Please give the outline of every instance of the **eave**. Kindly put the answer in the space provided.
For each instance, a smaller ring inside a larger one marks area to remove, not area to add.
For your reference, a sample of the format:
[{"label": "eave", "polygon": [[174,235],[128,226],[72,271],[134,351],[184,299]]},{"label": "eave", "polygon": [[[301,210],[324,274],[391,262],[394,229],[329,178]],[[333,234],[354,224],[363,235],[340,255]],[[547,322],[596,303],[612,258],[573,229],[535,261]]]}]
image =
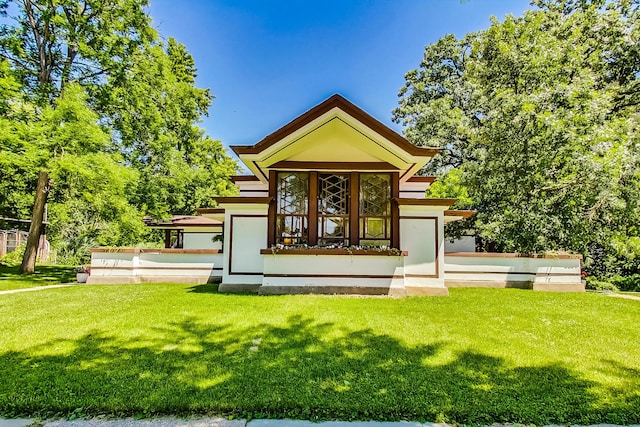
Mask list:
[{"label": "eave", "polygon": [[461,220],[469,218],[478,212],[474,210],[446,210],[444,213],[444,219],[445,223],[453,222],[454,221]]},{"label": "eave", "polygon": [[427,198],[423,199],[407,198],[395,198],[392,200],[401,206],[442,206],[449,207],[453,205],[458,199],[452,198]]},{"label": "eave", "polygon": [[353,170],[396,171],[400,173],[400,181],[403,182],[409,179],[441,149],[437,148],[418,147],[347,100],[339,95],[334,95],[298,117],[252,146],[231,146],[232,150],[237,154],[251,172],[263,183],[268,183],[268,170]]}]

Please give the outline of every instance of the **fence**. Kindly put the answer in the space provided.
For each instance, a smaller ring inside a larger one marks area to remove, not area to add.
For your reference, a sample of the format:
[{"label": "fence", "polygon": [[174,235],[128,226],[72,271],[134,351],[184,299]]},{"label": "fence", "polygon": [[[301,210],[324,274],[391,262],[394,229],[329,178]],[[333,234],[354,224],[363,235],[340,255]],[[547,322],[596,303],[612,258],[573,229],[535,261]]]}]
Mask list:
[{"label": "fence", "polygon": [[[10,230],[0,230],[0,258],[11,252],[15,251],[19,247],[26,244],[28,236],[28,232],[15,229]],[[55,262],[52,258],[52,254],[48,240],[46,240],[45,236],[41,236],[41,240],[39,245],[38,254],[39,260],[42,262]]]}]

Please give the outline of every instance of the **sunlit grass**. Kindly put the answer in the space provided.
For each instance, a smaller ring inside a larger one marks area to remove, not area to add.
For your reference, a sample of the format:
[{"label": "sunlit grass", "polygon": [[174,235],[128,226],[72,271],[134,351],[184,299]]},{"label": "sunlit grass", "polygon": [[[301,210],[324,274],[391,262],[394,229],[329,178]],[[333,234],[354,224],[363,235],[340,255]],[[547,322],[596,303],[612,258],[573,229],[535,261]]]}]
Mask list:
[{"label": "sunlit grass", "polygon": [[71,282],[75,282],[75,274],[72,267],[62,266],[38,265],[34,274],[26,275],[22,275],[18,274],[19,266],[4,266],[0,265],[0,291],[26,288]]},{"label": "sunlit grass", "polygon": [[49,290],[39,296],[17,294],[0,296],[0,416],[68,414],[79,408],[86,415],[105,413],[118,415],[206,413],[247,417],[271,417],[361,419],[408,419],[465,423],[517,422],[522,423],[638,423],[640,419],[640,302],[594,294],[555,294],[516,290],[451,290],[451,297],[359,298],[299,295],[287,296],[222,295],[210,285],[92,285]]}]

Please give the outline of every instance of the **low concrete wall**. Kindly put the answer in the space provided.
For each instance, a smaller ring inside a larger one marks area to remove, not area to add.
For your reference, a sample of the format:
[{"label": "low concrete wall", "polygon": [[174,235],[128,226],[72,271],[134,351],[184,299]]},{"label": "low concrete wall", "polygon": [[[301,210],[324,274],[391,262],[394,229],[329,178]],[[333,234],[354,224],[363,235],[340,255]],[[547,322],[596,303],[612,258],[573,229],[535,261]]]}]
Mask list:
[{"label": "low concrete wall", "polygon": [[106,283],[141,283],[150,282],[205,283],[214,281],[222,275],[222,253],[216,249],[157,249],[135,248],[97,248],[91,250],[91,274],[86,282],[91,284]]},{"label": "low concrete wall", "polygon": [[446,253],[445,258],[445,284],[448,288],[455,287],[483,287],[506,288],[511,287],[547,291],[556,291],[573,292],[584,291],[584,286],[581,280],[581,256],[564,254],[556,255],[536,255],[528,256],[520,254],[506,253]]},{"label": "low concrete wall", "polygon": [[264,294],[313,293],[338,294],[384,294],[399,295],[404,294],[404,256],[373,252],[357,251],[348,252],[339,250],[297,250],[284,250],[280,253],[272,253],[268,250],[263,250],[263,280],[258,292]]}]

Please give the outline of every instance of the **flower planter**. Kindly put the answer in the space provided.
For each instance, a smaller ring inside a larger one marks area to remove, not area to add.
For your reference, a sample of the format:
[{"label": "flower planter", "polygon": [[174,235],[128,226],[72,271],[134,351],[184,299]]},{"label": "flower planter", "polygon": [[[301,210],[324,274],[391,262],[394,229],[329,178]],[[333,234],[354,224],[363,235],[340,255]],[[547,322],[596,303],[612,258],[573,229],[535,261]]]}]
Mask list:
[{"label": "flower planter", "polygon": [[87,273],[77,273],[76,276],[77,282],[80,283],[86,283],[89,276],[89,274]]}]

